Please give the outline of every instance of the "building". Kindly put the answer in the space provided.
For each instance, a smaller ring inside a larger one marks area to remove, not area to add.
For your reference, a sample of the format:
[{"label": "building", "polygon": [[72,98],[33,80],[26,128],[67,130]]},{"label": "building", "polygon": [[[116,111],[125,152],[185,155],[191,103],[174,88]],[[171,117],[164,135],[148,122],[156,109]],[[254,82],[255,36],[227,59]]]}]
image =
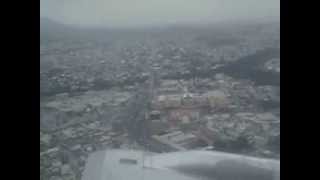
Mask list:
[{"label": "building", "polygon": [[191,133],[184,133],[181,131],[175,131],[173,132],[161,135],[154,135],[152,136],[153,140],[161,144],[169,146],[173,151],[184,151],[190,149],[190,146],[195,143],[198,139],[196,136]]},{"label": "building", "polygon": [[214,91],[211,91],[203,95],[208,98],[209,104],[212,109],[214,109],[218,110],[227,108],[228,104],[229,104],[228,97],[223,91],[219,91],[218,90]]}]

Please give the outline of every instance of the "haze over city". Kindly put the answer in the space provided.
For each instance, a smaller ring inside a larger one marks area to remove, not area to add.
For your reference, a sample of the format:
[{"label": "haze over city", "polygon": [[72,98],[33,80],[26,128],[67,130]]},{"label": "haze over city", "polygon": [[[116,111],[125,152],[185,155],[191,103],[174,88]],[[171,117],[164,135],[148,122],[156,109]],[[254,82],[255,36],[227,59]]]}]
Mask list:
[{"label": "haze over city", "polygon": [[280,12],[279,0],[41,0],[40,33],[40,180],[102,180],[139,179],[193,180],[204,179],[227,180],[280,180]]},{"label": "haze over city", "polygon": [[62,23],[82,26],[119,27],[131,27],[158,26],[176,24],[209,24],[218,22],[244,20],[266,19],[279,20],[280,8],[280,0],[199,0],[125,0],[69,0],[65,1],[59,0],[42,0],[40,9],[41,17],[47,17]]}]

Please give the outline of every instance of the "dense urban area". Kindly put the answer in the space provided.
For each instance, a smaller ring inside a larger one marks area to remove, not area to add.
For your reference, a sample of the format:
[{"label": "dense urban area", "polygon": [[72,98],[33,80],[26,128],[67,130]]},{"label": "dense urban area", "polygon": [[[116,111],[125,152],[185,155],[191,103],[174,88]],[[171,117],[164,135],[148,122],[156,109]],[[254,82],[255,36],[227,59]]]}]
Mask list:
[{"label": "dense urban area", "polygon": [[80,180],[88,154],[95,151],[107,149],[135,149],[158,153],[196,149],[215,150],[276,159],[280,159],[280,31],[279,22],[224,24],[197,27],[181,26],[157,28],[124,30],[120,29],[103,29],[77,28],[57,23],[47,19],[41,19],[40,64],[40,180]]}]

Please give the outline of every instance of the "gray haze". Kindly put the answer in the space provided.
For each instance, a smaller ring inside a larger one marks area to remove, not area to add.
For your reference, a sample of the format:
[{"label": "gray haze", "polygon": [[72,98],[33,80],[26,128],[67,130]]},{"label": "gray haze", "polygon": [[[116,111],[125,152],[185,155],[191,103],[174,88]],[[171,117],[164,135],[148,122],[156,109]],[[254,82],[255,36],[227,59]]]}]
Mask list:
[{"label": "gray haze", "polygon": [[85,26],[121,27],[149,26],[175,24],[199,24],[214,23],[224,21],[246,20],[259,19],[278,19],[280,12],[280,0],[41,0],[41,17],[47,17],[66,24],[71,24]]}]

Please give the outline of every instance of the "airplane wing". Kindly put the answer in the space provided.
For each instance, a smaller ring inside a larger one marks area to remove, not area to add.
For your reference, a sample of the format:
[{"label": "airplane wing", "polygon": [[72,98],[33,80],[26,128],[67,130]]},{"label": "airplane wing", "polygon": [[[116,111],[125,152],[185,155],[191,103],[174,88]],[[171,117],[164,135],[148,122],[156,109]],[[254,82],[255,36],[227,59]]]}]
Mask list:
[{"label": "airplane wing", "polygon": [[280,179],[280,161],[274,160],[264,159],[232,154],[212,151],[190,151],[155,154],[147,154],[141,151],[125,150],[109,150],[107,151],[101,151],[91,154],[88,159],[84,173],[83,172],[82,180],[276,180]]}]

